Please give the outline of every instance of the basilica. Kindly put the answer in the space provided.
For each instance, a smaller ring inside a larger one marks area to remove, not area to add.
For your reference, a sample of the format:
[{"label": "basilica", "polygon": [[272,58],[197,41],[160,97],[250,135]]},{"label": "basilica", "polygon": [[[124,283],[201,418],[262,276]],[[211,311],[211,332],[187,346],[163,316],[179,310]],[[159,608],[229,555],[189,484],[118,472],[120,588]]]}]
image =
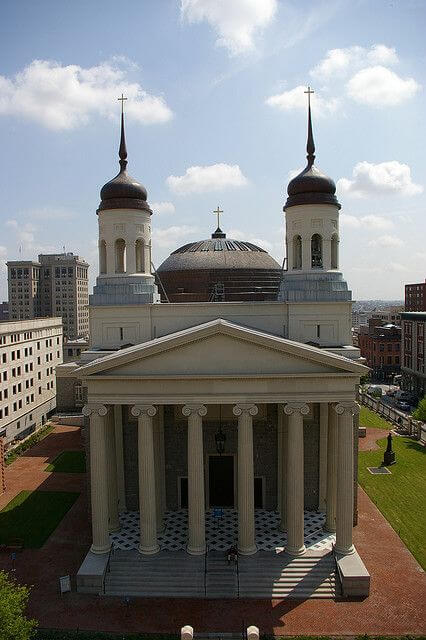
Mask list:
[{"label": "basilica", "polygon": [[97,213],[99,226],[99,272],[90,302],[90,347],[78,361],[57,367],[58,409],[72,409],[77,393],[85,420],[84,434],[88,455],[92,544],[76,578],[79,591],[115,595],[218,597],[304,597],[367,596],[370,577],[353,544],[352,533],[357,521],[356,476],[358,430],[356,393],[360,378],[367,370],[351,340],[351,294],[339,266],[339,211],[334,182],[316,166],[310,107],[308,108],[307,167],[289,183],[284,207],[286,260],[281,266],[263,249],[249,242],[229,238],[219,225],[210,237],[178,247],[154,273],[151,255],[151,220],[155,223],[145,187],[129,175],[123,113],[121,122],[120,173],[102,187]]}]

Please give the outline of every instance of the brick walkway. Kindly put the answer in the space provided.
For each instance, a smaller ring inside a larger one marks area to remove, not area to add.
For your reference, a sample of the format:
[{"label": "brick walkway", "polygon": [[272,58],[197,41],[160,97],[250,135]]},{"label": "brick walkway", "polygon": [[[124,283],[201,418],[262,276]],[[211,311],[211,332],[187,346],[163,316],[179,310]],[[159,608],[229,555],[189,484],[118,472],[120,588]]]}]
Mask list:
[{"label": "brick walkway", "polygon": [[[59,427],[49,437],[31,450],[31,454],[14,463],[7,471],[10,498],[23,488],[33,488],[41,481],[41,487],[76,490],[77,483],[83,493],[41,550],[25,550],[17,556],[16,575],[19,581],[34,585],[30,599],[29,614],[37,618],[41,627],[130,632],[165,632],[176,633],[183,624],[191,624],[197,632],[240,632],[243,625],[256,624],[263,633],[282,635],[309,634],[346,635],[369,634],[426,634],[424,606],[426,595],[425,575],[393,530],[363,491],[359,490],[359,523],[354,532],[354,542],[372,576],[371,596],[363,601],[308,600],[304,601],[286,600],[259,601],[247,600],[218,601],[210,600],[135,599],[131,601],[129,611],[120,598],[104,598],[72,593],[60,596],[58,586],[58,576],[69,574],[74,577],[89,546],[90,535],[82,479],[65,474],[41,474],[46,459],[52,459],[62,449],[78,448],[78,430],[68,427]],[[7,569],[11,568],[10,557],[0,556],[0,564]],[[20,486],[15,492],[11,488],[13,482]]]}]

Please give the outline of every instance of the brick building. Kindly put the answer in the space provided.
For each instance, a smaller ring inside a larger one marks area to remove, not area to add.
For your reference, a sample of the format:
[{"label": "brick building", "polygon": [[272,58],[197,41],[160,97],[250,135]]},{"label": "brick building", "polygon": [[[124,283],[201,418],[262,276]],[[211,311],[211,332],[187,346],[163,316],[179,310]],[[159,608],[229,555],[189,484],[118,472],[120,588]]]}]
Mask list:
[{"label": "brick building", "polygon": [[395,374],[399,374],[401,365],[401,328],[392,324],[385,324],[378,318],[370,319],[368,327],[360,327],[358,334],[358,346],[360,349],[362,357],[366,358],[366,364],[372,369],[371,374],[374,379],[390,382]]},{"label": "brick building", "polygon": [[426,311],[426,278],[424,283],[410,284],[405,284],[405,311],[412,312],[417,311],[419,312]]},{"label": "brick building", "polygon": [[425,360],[426,312],[407,312],[402,314],[402,388],[411,393],[419,399],[426,395],[426,377]]}]

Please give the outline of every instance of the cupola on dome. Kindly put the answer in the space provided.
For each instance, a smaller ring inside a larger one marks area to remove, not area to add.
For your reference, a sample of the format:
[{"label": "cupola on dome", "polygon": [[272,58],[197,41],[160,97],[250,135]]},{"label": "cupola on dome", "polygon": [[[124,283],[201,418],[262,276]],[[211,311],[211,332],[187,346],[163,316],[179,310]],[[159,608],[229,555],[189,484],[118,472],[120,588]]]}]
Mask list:
[{"label": "cupola on dome", "polygon": [[121,134],[119,154],[120,160],[120,172],[111,180],[102,187],[100,194],[101,200],[98,211],[113,209],[140,209],[152,212],[147,202],[147,192],[144,186],[138,182],[127,173],[127,153],[124,128],[124,115],[122,112],[121,123]]}]

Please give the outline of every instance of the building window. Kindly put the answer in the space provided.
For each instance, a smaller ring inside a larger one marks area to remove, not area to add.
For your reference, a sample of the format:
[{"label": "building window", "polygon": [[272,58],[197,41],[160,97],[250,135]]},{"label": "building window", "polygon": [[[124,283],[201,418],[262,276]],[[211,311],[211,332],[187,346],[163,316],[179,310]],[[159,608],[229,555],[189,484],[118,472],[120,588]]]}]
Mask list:
[{"label": "building window", "polygon": [[322,249],[322,237],[318,234],[313,234],[311,241],[311,268],[323,268]]},{"label": "building window", "polygon": [[296,235],[293,239],[293,269],[302,269],[302,239],[300,235]]},{"label": "building window", "polygon": [[337,234],[334,234],[331,239],[331,268],[334,269],[338,269],[338,242],[339,242]]},{"label": "building window", "polygon": [[125,273],[126,269],[126,245],[124,239],[117,239],[115,243],[115,273]]}]

